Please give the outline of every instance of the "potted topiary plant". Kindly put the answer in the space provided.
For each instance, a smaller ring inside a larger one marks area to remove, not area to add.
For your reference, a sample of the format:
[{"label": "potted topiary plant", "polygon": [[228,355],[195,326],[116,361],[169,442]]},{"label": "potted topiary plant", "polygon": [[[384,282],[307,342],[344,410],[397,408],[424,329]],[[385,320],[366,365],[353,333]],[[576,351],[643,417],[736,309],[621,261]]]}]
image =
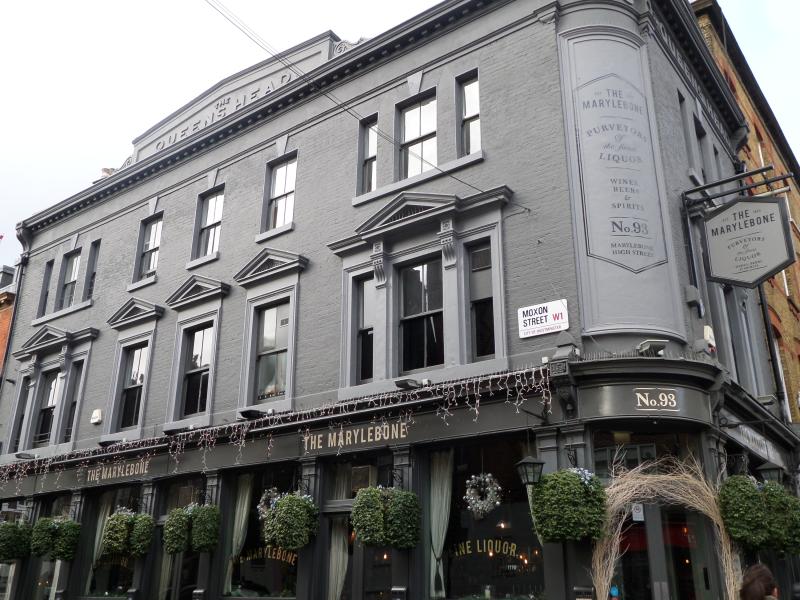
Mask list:
[{"label": "potted topiary plant", "polygon": [[535,527],[543,542],[555,542],[578,541],[586,539],[596,540],[602,537],[606,511],[606,497],[605,490],[600,480],[592,473],[587,470],[578,468],[570,468],[543,475],[538,485],[534,487],[532,503],[532,514]]}]

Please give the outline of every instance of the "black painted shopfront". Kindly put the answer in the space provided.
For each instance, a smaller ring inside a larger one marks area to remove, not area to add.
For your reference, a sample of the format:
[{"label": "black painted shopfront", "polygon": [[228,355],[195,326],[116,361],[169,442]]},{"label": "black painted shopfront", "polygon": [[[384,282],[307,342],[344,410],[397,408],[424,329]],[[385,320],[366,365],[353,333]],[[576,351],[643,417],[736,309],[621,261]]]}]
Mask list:
[{"label": "black painted shopfront", "polygon": [[[212,447],[188,447],[180,454],[166,445],[106,457],[103,463],[74,464],[5,482],[4,518],[68,515],[82,523],[79,552],[69,564],[30,557],[0,569],[0,599],[77,599],[120,597],[166,600],[241,598],[292,598],[314,600],[387,600],[397,598],[486,599],[577,598],[575,590],[589,586],[590,543],[541,544],[532,525],[527,491],[514,466],[526,455],[535,454],[544,461],[546,473],[571,466],[587,467],[606,480],[614,460],[631,467],[664,457],[699,458],[709,478],[755,468],[768,459],[790,472],[794,463],[791,432],[718,425],[754,419],[734,395],[722,389],[709,392],[715,374],[709,365],[695,365],[692,370],[654,376],[637,363],[629,373],[592,373],[589,362],[573,366],[572,381],[552,379],[553,399],[548,412],[537,394],[518,405],[513,396],[484,390],[480,405],[460,403],[446,414],[432,405],[402,417],[387,410],[358,420],[358,413],[299,431],[295,424],[252,433],[244,443],[220,437]],[[613,580],[620,597],[627,600],[712,599],[720,597],[720,572],[713,550],[713,532],[705,518],[681,507],[646,504],[634,511],[624,536],[625,551]],[[421,537],[416,548],[405,550],[364,545],[355,534],[349,517],[357,490],[376,485],[414,490],[421,505]],[[310,493],[319,509],[319,528],[311,543],[295,552],[263,543],[258,506],[266,489]],[[191,504],[217,504],[221,510],[220,536],[214,553],[163,552],[162,533],[168,511]],[[100,546],[103,525],[118,506],[153,515],[157,525],[150,550],[143,558],[103,556]],[[469,511],[464,498],[469,477],[490,472],[502,487],[502,502],[481,519]],[[744,563],[759,559],[772,563],[785,586],[795,579],[796,562],[783,556],[744,556]]]}]

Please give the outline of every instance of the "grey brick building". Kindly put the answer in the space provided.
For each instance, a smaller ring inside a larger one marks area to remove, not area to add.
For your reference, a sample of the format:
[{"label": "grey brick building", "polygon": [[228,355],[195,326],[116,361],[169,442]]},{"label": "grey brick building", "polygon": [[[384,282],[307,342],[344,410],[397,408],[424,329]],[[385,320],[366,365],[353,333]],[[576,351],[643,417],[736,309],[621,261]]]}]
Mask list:
[{"label": "grey brick building", "polygon": [[[31,557],[2,567],[6,598],[90,598],[124,594],[138,598],[292,597],[315,600],[413,598],[572,598],[588,581],[586,547],[539,543],[530,526],[527,495],[513,465],[535,451],[550,471],[576,464],[605,475],[619,446],[630,464],[664,455],[698,456],[710,478],[729,467],[731,454],[751,469],[770,461],[793,475],[798,437],[786,422],[774,377],[759,292],[706,282],[697,215],[683,212],[682,191],[735,174],[743,118],[706,48],[689,9],[681,0],[448,0],[374,39],[351,45],[328,32],[221,82],[138,137],[123,169],[18,225],[25,251],[17,272],[17,302],[0,399],[3,510],[7,516],[69,516],[82,524],[79,551],[70,563]],[[717,598],[720,575],[704,519],[680,508],[646,505],[646,521],[632,529],[641,542],[624,557],[618,582],[628,598]],[[414,490],[422,505],[421,540],[412,551],[366,546],[353,536],[347,520],[357,488],[377,484]],[[308,492],[320,507],[319,532],[298,552],[263,545],[255,506],[271,487]],[[220,505],[223,525],[215,552],[166,554],[159,540],[167,512],[193,502]],[[104,556],[100,542],[106,519],[119,505],[155,516],[158,526],[147,556]],[[467,477],[491,471],[505,490],[502,504],[484,520],[474,519],[463,501]],[[668,394],[669,406],[642,405],[645,394]]]}]

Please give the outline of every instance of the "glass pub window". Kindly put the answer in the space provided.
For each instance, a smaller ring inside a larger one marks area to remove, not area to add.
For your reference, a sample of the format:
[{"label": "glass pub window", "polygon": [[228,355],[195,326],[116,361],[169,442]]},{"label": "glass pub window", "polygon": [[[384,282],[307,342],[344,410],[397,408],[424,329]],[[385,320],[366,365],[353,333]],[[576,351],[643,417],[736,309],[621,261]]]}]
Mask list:
[{"label": "glass pub window", "polygon": [[370,192],[376,189],[377,175],[377,139],[378,135],[377,124],[377,117],[362,124],[362,144],[363,152],[362,175],[362,193]]},{"label": "glass pub window", "polygon": [[290,224],[293,219],[297,158],[292,159],[276,165],[272,169],[270,191],[268,206],[268,217],[267,228],[272,229]]},{"label": "glass pub window", "polygon": [[444,359],[441,259],[436,259],[401,270],[402,299],[401,314],[402,370],[407,371],[442,364]]},{"label": "glass pub window", "polygon": [[436,98],[432,97],[403,109],[401,116],[402,137],[401,154],[401,169],[402,179],[413,176],[436,167],[437,163],[436,114]]},{"label": "glass pub window", "polygon": [[149,347],[145,344],[129,348],[126,351],[120,408],[119,429],[125,429],[138,425],[143,385],[148,361]]},{"label": "glass pub window", "polygon": [[495,354],[492,285],[492,270],[490,245],[486,244],[473,248],[469,250],[470,262],[470,272],[469,276],[472,332],[473,355],[475,359],[491,357]]},{"label": "glass pub window", "polygon": [[481,149],[481,140],[479,106],[479,86],[477,77],[475,77],[461,82],[461,102],[462,110],[461,133],[461,149],[463,154],[466,155],[476,152]]},{"label": "glass pub window", "polygon": [[60,298],[60,308],[67,308],[73,305],[75,297],[75,289],[77,284],[78,274],[80,263],[80,253],[76,252],[65,256],[63,271],[64,275],[62,288]]},{"label": "glass pub window", "polygon": [[199,241],[197,254],[197,258],[213,254],[218,251],[224,200],[224,196],[223,192],[219,192],[206,197],[202,201],[202,206],[201,225],[199,233]]},{"label": "glass pub window", "polygon": [[257,339],[256,378],[256,403],[260,403],[270,398],[285,394],[288,350],[288,339],[290,320],[289,310],[291,305],[287,302],[263,309],[259,313]]},{"label": "glass pub window", "polygon": [[206,411],[212,347],[213,326],[209,325],[192,331],[188,335],[188,345],[183,387],[183,416],[188,416]]},{"label": "glass pub window", "polygon": [[358,293],[357,356],[358,382],[370,381],[373,377],[373,318],[375,310],[375,285],[373,277],[357,281]]},{"label": "glass pub window", "polygon": [[157,270],[163,219],[159,218],[144,223],[144,228],[142,240],[142,246],[140,259],[139,274],[140,279],[153,275]]},{"label": "glass pub window", "polygon": [[42,395],[36,432],[34,436],[33,443],[34,447],[48,446],[52,427],[54,412],[59,392],[60,382],[59,376],[60,372],[56,370],[44,374],[42,384]]}]

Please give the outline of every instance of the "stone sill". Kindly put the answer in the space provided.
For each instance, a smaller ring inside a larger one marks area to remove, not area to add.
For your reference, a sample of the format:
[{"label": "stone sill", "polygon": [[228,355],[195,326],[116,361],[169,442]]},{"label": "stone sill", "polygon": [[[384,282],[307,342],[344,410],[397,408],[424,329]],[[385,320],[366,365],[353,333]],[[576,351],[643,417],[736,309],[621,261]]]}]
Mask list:
[{"label": "stone sill", "polygon": [[32,326],[36,326],[56,319],[79,311],[90,307],[94,304],[91,298],[82,302],[60,310],[35,319],[31,323]]},{"label": "stone sill", "polygon": [[388,195],[395,194],[415,185],[445,176],[453,172],[474,164],[482,162],[485,158],[484,151],[479,149],[479,151],[438,166],[429,170],[409,178],[394,182],[367,193],[359,195],[351,200],[352,206],[358,206],[384,197]]}]

